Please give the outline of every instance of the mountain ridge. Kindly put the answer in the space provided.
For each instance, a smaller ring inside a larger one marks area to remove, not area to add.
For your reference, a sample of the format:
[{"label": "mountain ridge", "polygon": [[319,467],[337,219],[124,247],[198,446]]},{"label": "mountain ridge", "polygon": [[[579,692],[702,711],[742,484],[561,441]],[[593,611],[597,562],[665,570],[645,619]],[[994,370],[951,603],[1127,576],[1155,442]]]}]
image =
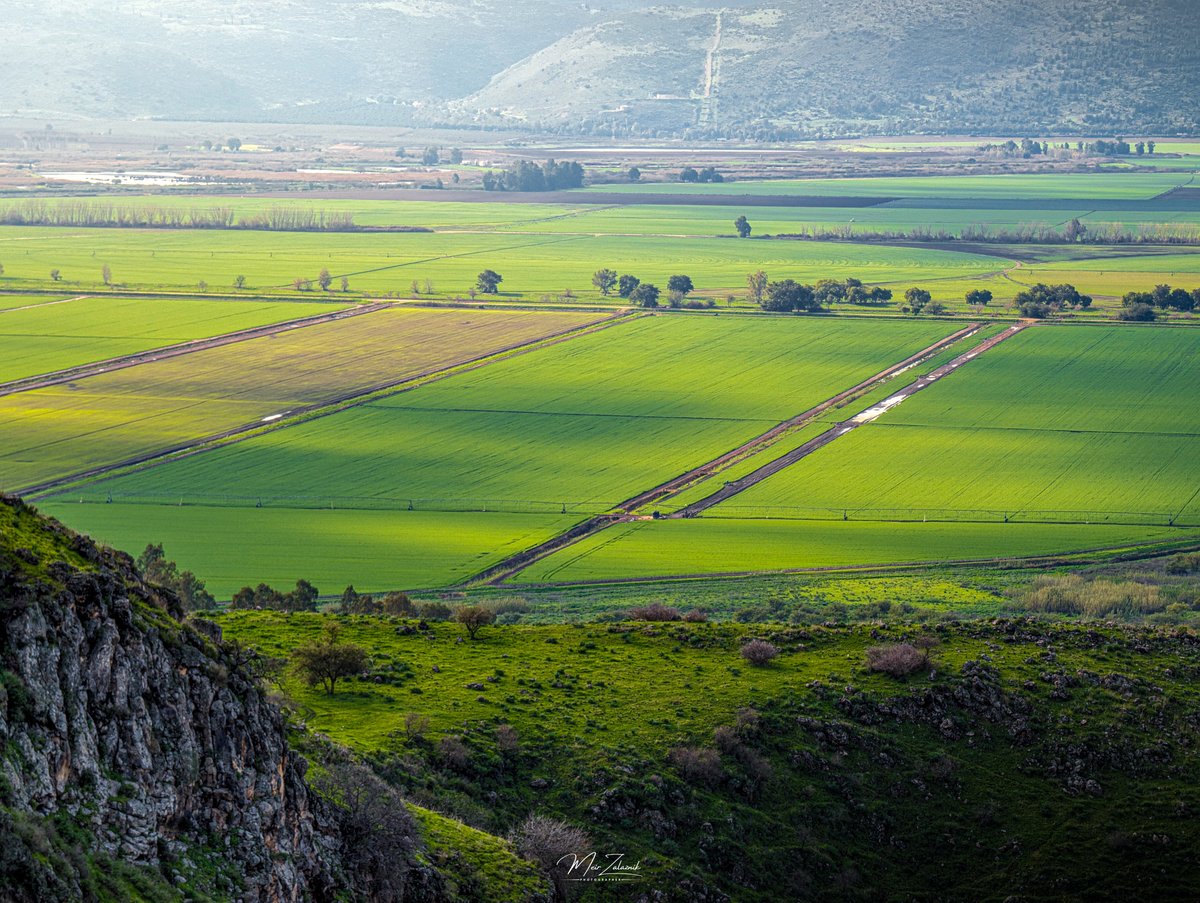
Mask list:
[{"label": "mountain ridge", "polygon": [[210,0],[134,0],[115,11],[96,0],[64,0],[42,5],[26,0],[7,13],[12,48],[0,62],[0,112],[14,114],[522,129],[564,133],[762,139],[899,133],[1088,134],[1128,131],[1179,135],[1200,130],[1197,109],[1188,100],[1200,85],[1200,28],[1184,0],[1052,0],[947,0],[934,6],[920,0],[822,0],[698,2],[645,8],[628,0],[594,0],[576,5],[532,0],[515,12],[496,0],[290,0],[217,5]]}]

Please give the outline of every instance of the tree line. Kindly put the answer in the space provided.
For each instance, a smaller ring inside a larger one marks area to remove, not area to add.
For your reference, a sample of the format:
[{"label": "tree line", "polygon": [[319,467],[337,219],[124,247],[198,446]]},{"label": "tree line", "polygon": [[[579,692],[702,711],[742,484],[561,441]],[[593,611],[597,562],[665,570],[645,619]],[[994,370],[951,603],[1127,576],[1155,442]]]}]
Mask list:
[{"label": "tree line", "polygon": [[278,206],[262,211],[238,215],[232,208],[220,206],[212,207],[127,206],[81,202],[52,204],[30,201],[0,210],[0,225],[17,226],[42,226],[84,228],[137,228],[277,231],[298,232],[346,232],[361,231],[349,212]]},{"label": "tree line", "polygon": [[514,192],[536,192],[562,190],[583,187],[586,172],[580,163],[573,161],[557,162],[552,159],[541,165],[523,159],[511,167],[500,172],[489,170],[483,174],[483,188],[487,191]]},{"label": "tree line", "polygon": [[1189,312],[1200,309],[1200,287],[1191,291],[1181,288],[1174,288],[1167,284],[1159,284],[1151,292],[1129,292],[1122,298],[1122,309],[1117,315],[1119,319],[1138,322],[1150,322],[1157,319],[1159,311],[1170,311]]}]

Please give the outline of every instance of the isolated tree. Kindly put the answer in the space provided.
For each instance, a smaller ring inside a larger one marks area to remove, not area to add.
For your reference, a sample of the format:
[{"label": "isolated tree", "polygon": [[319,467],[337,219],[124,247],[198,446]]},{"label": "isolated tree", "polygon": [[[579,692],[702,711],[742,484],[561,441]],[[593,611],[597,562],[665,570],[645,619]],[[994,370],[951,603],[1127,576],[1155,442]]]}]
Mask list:
[{"label": "isolated tree", "polygon": [[423,164],[427,166],[437,165],[440,160],[440,148],[432,146],[424,148],[422,159]]},{"label": "isolated tree", "polygon": [[349,291],[350,285],[348,277],[344,276],[340,278],[340,290],[344,293]]},{"label": "isolated tree", "polygon": [[292,662],[298,674],[311,688],[321,684],[327,695],[334,695],[338,680],[363,673],[368,668],[369,658],[366,650],[359,646],[341,641],[339,635],[340,629],[337,624],[330,623],[325,626],[324,636],[321,640],[298,647],[292,655]]},{"label": "isolated tree", "polygon": [[1064,232],[1064,236],[1068,242],[1074,243],[1080,240],[1088,231],[1087,227],[1077,218],[1073,218],[1066,226]]},{"label": "isolated tree", "polygon": [[752,231],[752,227],[746,216],[742,215],[735,220],[735,228],[739,237],[744,239],[750,237]]},{"label": "isolated tree", "polygon": [[905,294],[905,299],[908,311],[915,315],[919,315],[932,299],[929,291],[920,288],[914,287],[907,290]]},{"label": "isolated tree", "polygon": [[629,298],[640,284],[640,279],[631,275],[621,275],[618,281],[618,293],[620,297]]},{"label": "isolated tree", "polygon": [[246,277],[243,275],[239,275],[235,277],[234,284],[234,288],[239,290],[244,288],[246,283]]},{"label": "isolated tree", "polygon": [[435,293],[435,285],[432,280],[428,278],[424,280],[424,293],[428,295]]},{"label": "isolated tree", "polygon": [[491,609],[480,606],[460,606],[454,610],[454,619],[463,626],[471,640],[475,640],[478,633],[483,627],[493,624],[496,618],[495,612]]},{"label": "isolated tree", "polygon": [[1152,140],[1147,142],[1147,150],[1148,154],[1152,155],[1155,153],[1156,143]]},{"label": "isolated tree", "polygon": [[59,269],[55,268],[50,270],[50,278],[55,282],[61,281],[61,273]]},{"label": "isolated tree", "polygon": [[0,275],[1,277],[4,273],[4,267],[2,263],[0,263]]},{"label": "isolated tree", "polygon": [[638,167],[635,166],[630,168],[627,174],[628,181],[632,183],[640,182],[642,174]]},{"label": "isolated tree", "polygon": [[202,293],[207,292],[208,288],[208,284],[205,280],[200,280],[197,285],[198,291]]},{"label": "isolated tree", "polygon": [[766,272],[760,270],[747,275],[747,284],[749,291],[750,300],[757,304],[762,304],[768,281],[768,276]]},{"label": "isolated tree", "polygon": [[686,275],[675,275],[668,278],[668,292],[677,293],[684,297],[694,290],[694,285],[690,277]]},{"label": "isolated tree", "polygon": [[499,285],[504,280],[501,275],[490,269],[486,269],[478,275],[476,286],[479,292],[483,294],[497,294]]},{"label": "isolated tree", "polygon": [[612,269],[605,268],[598,271],[592,276],[592,284],[600,291],[602,295],[607,297],[618,284],[618,274]]},{"label": "isolated tree", "polygon": [[687,167],[679,173],[679,181],[686,183],[695,183],[699,182],[700,178],[699,172],[692,167]]},{"label": "isolated tree", "polygon": [[320,287],[323,291],[329,291],[332,284],[332,276],[327,268],[322,268],[318,276],[317,280]]},{"label": "isolated tree", "polygon": [[419,295],[421,292],[419,281],[414,279],[411,283],[410,290],[413,295]]},{"label": "isolated tree", "polygon": [[449,162],[454,165],[462,164],[463,160],[463,153],[461,149],[457,148],[452,148],[449,153]]},{"label": "isolated tree", "polygon": [[107,264],[103,264],[101,274],[103,283],[107,286],[111,286],[112,282],[112,274],[110,266]]},{"label": "isolated tree", "polygon": [[226,146],[232,151],[238,151],[242,146],[242,141],[237,138],[229,138],[226,142]]},{"label": "isolated tree", "polygon": [[659,306],[659,301],[660,291],[655,285],[647,283],[641,283],[630,294],[629,299],[636,304],[644,308],[655,308]]},{"label": "isolated tree", "polygon": [[968,292],[965,297],[967,304],[974,306],[987,306],[993,299],[993,295],[989,290],[981,289],[976,289]]}]

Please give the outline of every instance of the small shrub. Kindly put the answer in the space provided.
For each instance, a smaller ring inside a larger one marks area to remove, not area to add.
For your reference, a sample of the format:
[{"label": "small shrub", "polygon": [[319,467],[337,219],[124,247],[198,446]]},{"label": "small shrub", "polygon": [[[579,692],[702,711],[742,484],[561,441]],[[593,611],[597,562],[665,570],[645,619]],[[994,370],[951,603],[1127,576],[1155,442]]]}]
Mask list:
[{"label": "small shrub", "polygon": [[717,785],[723,780],[724,774],[719,754],[716,750],[696,747],[675,747],[668,754],[668,760],[684,780],[691,784],[713,787]]},{"label": "small shrub", "polygon": [[438,755],[442,762],[453,770],[462,771],[466,769],[470,762],[471,756],[470,750],[458,737],[444,737],[438,744]]},{"label": "small shrub", "polygon": [[518,751],[519,747],[519,735],[515,728],[507,724],[502,724],[497,727],[495,732],[496,736],[497,746],[500,751],[508,753],[514,753]]},{"label": "small shrub", "polygon": [[698,609],[694,609],[683,615],[683,621],[691,623],[704,623],[708,621],[708,614]]},{"label": "small shrub", "polygon": [[914,645],[909,643],[898,643],[870,647],[867,651],[867,666],[869,670],[886,674],[898,678],[905,677],[928,667],[928,656]]},{"label": "small shrub", "polygon": [[753,639],[742,646],[740,655],[748,663],[757,667],[765,666],[778,656],[779,650],[774,644],[760,639]]},{"label": "small shrub", "polygon": [[447,621],[453,614],[451,607],[439,602],[422,603],[418,608],[419,616],[423,619],[433,621]]},{"label": "small shrub", "polygon": [[668,622],[681,620],[681,615],[678,609],[658,603],[653,603],[649,605],[630,609],[628,619],[652,622]]},{"label": "small shrub", "polygon": [[1184,575],[1200,573],[1200,553],[1192,553],[1188,554],[1180,554],[1175,556],[1168,561],[1166,568],[1167,573],[1173,575]]}]

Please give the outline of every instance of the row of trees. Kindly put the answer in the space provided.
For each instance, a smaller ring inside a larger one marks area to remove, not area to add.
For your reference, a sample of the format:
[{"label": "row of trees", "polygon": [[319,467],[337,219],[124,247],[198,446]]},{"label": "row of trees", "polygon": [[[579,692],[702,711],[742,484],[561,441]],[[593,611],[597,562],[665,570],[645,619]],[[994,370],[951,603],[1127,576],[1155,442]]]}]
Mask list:
[{"label": "row of trees", "polygon": [[[413,152],[412,156],[418,156],[423,164],[427,166],[435,166],[442,162],[454,165],[462,164],[464,158],[462,150],[458,148],[451,148],[447,151],[437,146],[428,146],[421,150]],[[398,148],[393,155],[398,158],[403,158],[411,156],[405,148]]]},{"label": "row of trees", "polygon": [[276,206],[263,211],[238,216],[232,208],[222,206],[190,208],[148,205],[131,206],[79,201],[58,203],[30,201],[0,209],[0,225],[84,228],[138,228],[279,231],[300,232],[351,232],[359,230],[350,212],[324,210],[297,206]]},{"label": "row of trees", "polygon": [[1092,142],[1078,141],[1073,145],[1069,142],[1056,143],[1025,138],[1019,143],[1011,139],[1001,144],[986,144],[979,147],[980,151],[998,153],[1004,156],[1028,158],[1043,155],[1049,155],[1055,151],[1072,151],[1079,154],[1103,156],[1154,155],[1156,146],[1155,141],[1139,141],[1133,144],[1120,136],[1110,140],[1100,139]]},{"label": "row of trees", "polygon": [[580,163],[573,161],[556,162],[552,159],[541,165],[525,160],[518,161],[513,167],[499,172],[489,170],[483,174],[483,188],[488,191],[531,192],[562,190],[583,187],[586,172]]},{"label": "row of trees", "polygon": [[1200,288],[1190,291],[1165,284],[1159,284],[1151,292],[1129,292],[1122,299],[1122,310],[1117,313],[1118,319],[1139,322],[1151,322],[1158,318],[1158,311],[1174,310],[1184,312],[1200,309]]},{"label": "row of trees", "polygon": [[[637,277],[629,274],[620,275],[614,270],[607,268],[598,271],[593,275],[592,283],[606,298],[615,291],[619,297],[628,299],[639,306],[647,308],[657,308],[660,302],[661,290],[651,283],[644,283]],[[687,298],[695,289],[693,281],[687,274],[678,274],[670,277],[667,284],[668,302],[671,307],[680,307],[687,304]],[[710,302],[697,304],[694,306],[712,306]]]}]

